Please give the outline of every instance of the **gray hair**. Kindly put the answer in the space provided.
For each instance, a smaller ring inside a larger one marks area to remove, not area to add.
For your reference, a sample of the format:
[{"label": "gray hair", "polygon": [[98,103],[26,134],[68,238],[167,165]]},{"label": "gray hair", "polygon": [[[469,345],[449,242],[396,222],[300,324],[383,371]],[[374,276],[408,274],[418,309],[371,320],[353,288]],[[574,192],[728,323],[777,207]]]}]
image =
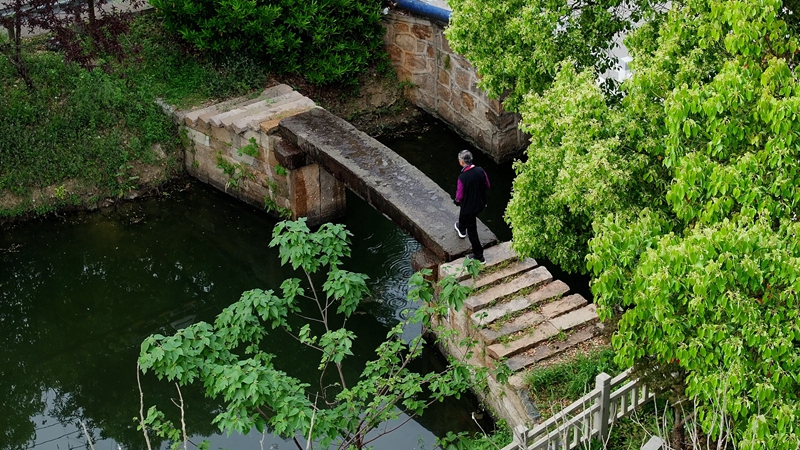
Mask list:
[{"label": "gray hair", "polygon": [[473,160],[473,156],[471,152],[468,150],[461,150],[458,155],[458,159],[462,160],[464,163],[468,164],[472,164]]}]

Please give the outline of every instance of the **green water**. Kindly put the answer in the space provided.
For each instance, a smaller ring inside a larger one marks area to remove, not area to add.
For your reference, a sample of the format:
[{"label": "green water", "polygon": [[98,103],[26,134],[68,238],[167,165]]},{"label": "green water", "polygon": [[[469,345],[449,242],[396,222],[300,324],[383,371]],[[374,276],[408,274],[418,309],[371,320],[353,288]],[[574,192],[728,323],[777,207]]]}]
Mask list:
[{"label": "green water", "polygon": [[[0,414],[0,449],[54,449],[85,448],[86,441],[80,429],[81,420],[91,432],[97,449],[142,449],[142,437],[132,420],[139,408],[135,364],[140,342],[150,333],[168,333],[199,320],[210,321],[245,290],[277,288],[284,278],[296,275],[279,264],[276,250],[267,247],[275,221],[262,213],[200,183],[191,182],[169,196],[122,204],[115,208],[42,221],[0,231]],[[419,244],[355,196],[349,195],[346,224],[354,235],[352,258],[346,263],[349,270],[368,273],[373,294],[350,323],[357,336],[352,373],[358,372],[405,306],[406,282],[411,273],[409,260]],[[378,449],[432,448],[434,436],[442,436],[448,431],[475,430],[470,413],[478,409],[473,399],[441,405],[407,427],[376,442]],[[260,435],[221,437],[210,420],[223,405],[203,397],[199,389],[184,389],[189,430],[200,440],[207,435],[215,448],[260,449]],[[271,333],[268,348],[278,354],[278,367],[302,379],[314,372],[319,356],[285,334]],[[175,410],[168,399],[177,395],[171,386],[147,376],[143,380],[146,404],[158,403],[164,410]],[[269,435],[264,438],[264,448],[289,449],[295,445]],[[416,369],[430,370],[440,356],[431,351]]]}]

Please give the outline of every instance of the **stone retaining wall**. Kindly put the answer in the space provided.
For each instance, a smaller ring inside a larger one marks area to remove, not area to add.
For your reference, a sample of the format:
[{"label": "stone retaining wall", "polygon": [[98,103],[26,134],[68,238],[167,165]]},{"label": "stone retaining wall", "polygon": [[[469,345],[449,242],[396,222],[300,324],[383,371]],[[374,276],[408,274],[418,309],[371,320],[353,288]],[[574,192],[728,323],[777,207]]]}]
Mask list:
[{"label": "stone retaining wall", "polygon": [[499,101],[490,99],[477,85],[478,78],[474,69],[467,60],[452,51],[444,35],[444,26],[427,19],[404,11],[392,10],[382,19],[386,29],[384,44],[401,82],[408,82],[412,84],[405,92],[411,102],[450,125],[463,138],[492,157],[497,162],[508,160],[528,145],[528,138],[518,129],[519,115],[503,111]]}]

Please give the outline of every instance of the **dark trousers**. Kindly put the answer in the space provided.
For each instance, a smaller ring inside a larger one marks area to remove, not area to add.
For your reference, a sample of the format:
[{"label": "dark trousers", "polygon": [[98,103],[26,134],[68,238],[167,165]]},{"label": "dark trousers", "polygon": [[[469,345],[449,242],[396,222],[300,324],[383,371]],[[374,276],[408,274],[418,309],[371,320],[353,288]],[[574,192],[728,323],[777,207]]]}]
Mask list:
[{"label": "dark trousers", "polygon": [[472,246],[474,256],[478,259],[483,259],[483,249],[478,236],[477,229],[477,214],[466,214],[460,213],[458,222],[460,231],[467,234],[469,240]]}]

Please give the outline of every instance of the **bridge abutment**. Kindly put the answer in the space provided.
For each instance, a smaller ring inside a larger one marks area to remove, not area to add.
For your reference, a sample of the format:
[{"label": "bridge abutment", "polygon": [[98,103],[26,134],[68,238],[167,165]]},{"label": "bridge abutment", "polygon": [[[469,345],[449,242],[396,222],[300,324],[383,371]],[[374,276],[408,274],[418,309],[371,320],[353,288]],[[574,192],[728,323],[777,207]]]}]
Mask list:
[{"label": "bridge abutment", "polygon": [[254,206],[265,209],[276,216],[295,219],[306,216],[310,225],[314,226],[342,217],[346,213],[345,187],[303,152],[285,143],[277,133],[279,120],[315,108],[313,102],[284,84],[267,89],[255,98],[241,98],[231,100],[193,111],[179,112],[174,114],[181,125],[185,148],[185,168],[190,175]]}]

